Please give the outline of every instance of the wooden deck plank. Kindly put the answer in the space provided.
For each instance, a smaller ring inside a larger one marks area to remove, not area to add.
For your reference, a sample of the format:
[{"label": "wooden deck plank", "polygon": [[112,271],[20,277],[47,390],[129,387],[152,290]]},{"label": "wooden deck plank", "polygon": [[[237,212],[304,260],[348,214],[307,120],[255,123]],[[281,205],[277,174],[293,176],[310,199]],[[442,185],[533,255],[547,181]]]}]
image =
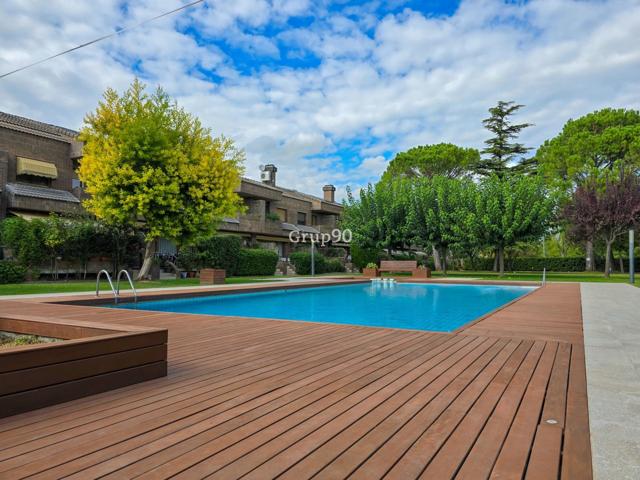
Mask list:
[{"label": "wooden deck plank", "polygon": [[251,478],[308,478],[317,474],[317,478],[380,478],[487,478],[491,475],[535,479],[549,478],[588,479],[592,477],[579,285],[549,284],[543,288],[453,334],[371,328],[355,326],[125,310],[72,305],[0,300],[2,312],[47,317],[54,309],[57,319],[161,328],[169,329],[169,376],[0,420],[0,478],[114,478],[236,478],[244,474]]},{"label": "wooden deck plank", "polygon": [[[394,351],[389,354],[373,356],[373,365],[367,366],[368,359],[358,358],[359,366],[365,367],[363,371],[356,371],[337,380],[334,375],[348,367],[352,361],[336,366],[333,371],[325,371],[316,381],[314,377],[307,378],[305,382],[299,382],[298,388],[291,387],[276,394],[262,396],[255,400],[213,416],[179,429],[173,424],[169,425],[172,431],[165,428],[153,432],[153,437],[158,437],[155,441],[148,435],[138,436],[126,442],[119,443],[113,448],[102,449],[94,454],[82,457],[81,462],[85,466],[112,457],[121,450],[127,452],[110,461],[104,462],[87,471],[92,474],[97,473],[104,475],[118,468],[123,468],[130,464],[134,464],[133,468],[117,472],[117,476],[124,475],[133,477],[134,472],[145,473],[145,465],[155,466],[192,449],[208,440],[237,429],[252,420],[273,421],[277,420],[278,413],[277,409],[281,406],[280,412],[294,408],[294,401],[301,397],[306,398],[298,403],[309,403],[322,398],[326,394],[338,389],[345,389],[351,383],[358,383],[380,376],[396,367],[417,351],[435,347],[439,344],[447,342],[447,338],[436,338],[426,342],[424,338],[420,343],[394,345]],[[154,457],[144,462],[138,461],[150,456]],[[65,468],[72,466],[68,463]]]}]

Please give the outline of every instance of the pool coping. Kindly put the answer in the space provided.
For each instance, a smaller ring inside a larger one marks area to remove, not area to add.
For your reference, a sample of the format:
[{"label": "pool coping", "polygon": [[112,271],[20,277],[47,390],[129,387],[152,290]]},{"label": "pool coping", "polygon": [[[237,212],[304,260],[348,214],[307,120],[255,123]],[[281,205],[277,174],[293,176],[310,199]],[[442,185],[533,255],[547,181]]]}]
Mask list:
[{"label": "pool coping", "polygon": [[[278,290],[290,290],[370,283],[373,279],[366,277],[327,277],[314,281],[263,283],[220,286],[216,288],[204,289],[144,292],[138,293],[138,299],[142,301],[153,301],[226,295],[233,295],[266,292]],[[481,286],[485,285],[498,286],[535,287],[530,291],[450,331],[388,327],[390,326],[357,325],[364,328],[374,328],[420,332],[429,332],[443,334],[457,334],[492,315],[527,297],[541,288],[540,283],[527,281],[519,282],[487,280],[481,280],[462,282],[456,280],[446,281],[446,279],[416,279],[412,277],[385,277],[394,279],[399,283],[456,285],[460,286],[467,285]],[[50,297],[39,297],[44,303],[83,306],[102,308],[106,305],[113,305],[113,299],[109,297],[96,297],[91,294],[83,294],[81,298],[69,297],[63,298],[58,301],[46,301]],[[220,318],[241,318],[288,322],[295,321],[316,324],[352,325],[356,324],[280,318],[209,314],[213,317]],[[122,297],[120,303],[130,304],[135,302],[133,296]],[[200,313],[180,312],[186,315],[209,315]],[[158,312],[158,310],[148,310],[141,308],[135,311]]]}]

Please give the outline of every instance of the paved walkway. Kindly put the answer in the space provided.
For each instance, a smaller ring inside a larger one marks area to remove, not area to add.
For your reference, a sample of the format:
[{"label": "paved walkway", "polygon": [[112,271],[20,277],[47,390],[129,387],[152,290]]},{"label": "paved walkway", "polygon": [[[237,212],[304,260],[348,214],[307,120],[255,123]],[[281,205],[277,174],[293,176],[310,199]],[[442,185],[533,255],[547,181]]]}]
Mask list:
[{"label": "paved walkway", "polygon": [[582,283],[581,288],[587,375],[587,382],[594,474],[595,479],[640,479],[640,289],[625,284],[606,284]]}]

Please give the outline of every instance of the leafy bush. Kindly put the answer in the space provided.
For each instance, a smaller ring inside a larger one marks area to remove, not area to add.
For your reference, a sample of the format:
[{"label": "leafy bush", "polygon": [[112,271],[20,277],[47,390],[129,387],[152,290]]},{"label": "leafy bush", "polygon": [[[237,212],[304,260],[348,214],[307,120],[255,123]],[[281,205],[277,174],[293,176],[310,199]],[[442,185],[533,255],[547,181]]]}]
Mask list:
[{"label": "leafy bush", "polygon": [[[293,265],[295,270],[298,275],[307,275],[311,273],[311,254],[303,251],[291,253],[289,256],[289,260]],[[325,257],[319,254],[315,254],[315,273],[321,273],[324,266]]]},{"label": "leafy bush", "polygon": [[325,266],[325,271],[322,273],[328,273],[343,272],[347,271],[344,265],[339,259],[335,258],[326,259]]},{"label": "leafy bush", "polygon": [[233,235],[217,235],[198,242],[195,246],[199,259],[198,268],[214,268],[225,269],[227,276],[235,275],[238,268],[238,264],[241,248],[241,238]]},{"label": "leafy bush", "polygon": [[377,264],[372,262],[371,262],[366,265],[366,268],[371,269],[377,268]]},{"label": "leafy bush", "polygon": [[[327,259],[323,254],[315,254],[315,274],[325,273],[344,272],[345,268],[341,261],[337,259]],[[307,275],[311,273],[311,254],[308,252],[297,252],[290,254],[289,259],[298,275]]]},{"label": "leafy bush", "polygon": [[0,284],[15,283],[20,283],[24,281],[26,276],[26,268],[12,261],[0,260]]},{"label": "leafy bush", "polygon": [[28,269],[36,267],[46,259],[46,253],[44,247],[44,221],[40,220],[34,220],[30,222],[18,217],[12,217],[4,220],[0,226],[0,239],[2,244],[10,249],[15,260]]},{"label": "leafy bush", "polygon": [[351,247],[351,251],[352,263],[358,268],[363,268],[369,263],[377,263],[380,257],[380,253],[377,248],[361,247],[354,243]]},{"label": "leafy bush", "polygon": [[176,265],[181,269],[187,271],[195,271],[200,269],[200,255],[198,251],[195,247],[187,247],[180,250],[176,258]]},{"label": "leafy bush", "polygon": [[[519,257],[505,260],[505,270],[510,271],[542,271],[545,267],[548,272],[581,272],[585,270],[585,261],[584,257]],[[488,271],[492,270],[494,261],[493,258],[480,258],[468,263],[468,269],[473,270]],[[596,265],[598,269],[603,269],[603,261],[600,259],[596,259]],[[622,259],[626,270],[628,268],[628,259]],[[617,267],[619,261],[614,261],[614,267]],[[636,268],[640,263],[636,258]]]},{"label": "leafy bush", "polygon": [[264,249],[256,248],[251,249],[241,249],[239,253],[239,257],[236,275],[241,276],[248,276],[259,275],[261,276],[274,275],[279,257],[276,252]]}]

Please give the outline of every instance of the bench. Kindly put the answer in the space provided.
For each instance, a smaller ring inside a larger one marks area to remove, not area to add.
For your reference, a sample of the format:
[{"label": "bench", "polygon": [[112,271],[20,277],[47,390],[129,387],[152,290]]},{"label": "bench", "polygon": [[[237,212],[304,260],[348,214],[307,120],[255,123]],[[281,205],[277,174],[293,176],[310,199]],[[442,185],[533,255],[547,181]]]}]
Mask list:
[{"label": "bench", "polygon": [[431,276],[431,271],[427,268],[419,268],[416,260],[382,260],[380,263],[379,272],[411,272],[413,277],[428,278]]}]

